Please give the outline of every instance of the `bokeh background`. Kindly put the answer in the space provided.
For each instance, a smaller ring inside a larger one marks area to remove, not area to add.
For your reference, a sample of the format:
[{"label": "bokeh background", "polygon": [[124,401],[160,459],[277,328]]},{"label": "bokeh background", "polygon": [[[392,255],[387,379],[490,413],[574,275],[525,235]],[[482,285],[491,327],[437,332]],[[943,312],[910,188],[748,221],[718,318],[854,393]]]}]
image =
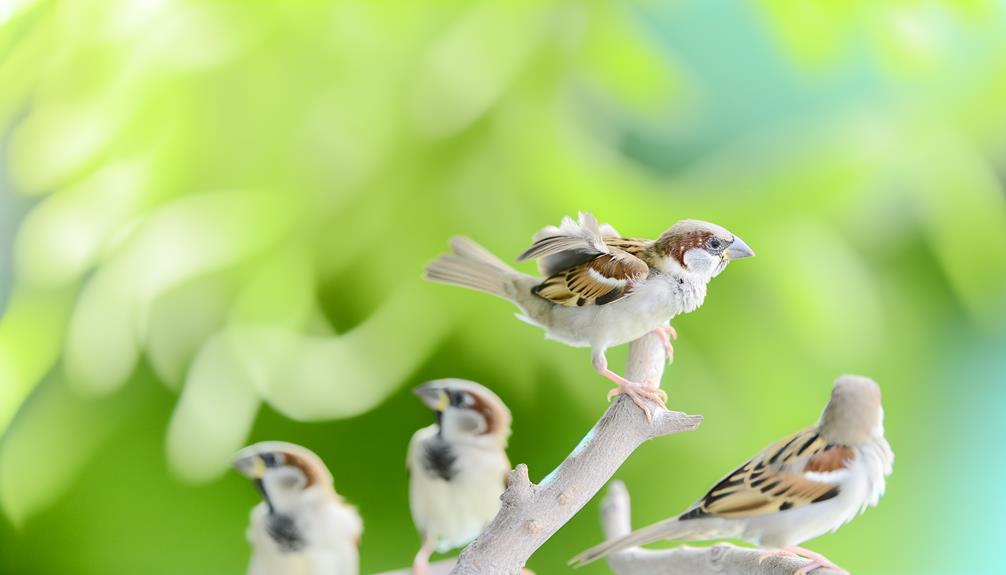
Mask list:
[{"label": "bokeh background", "polygon": [[[485,295],[422,282],[421,269],[456,234],[469,234],[509,260],[523,250],[537,228],[584,209],[628,235],[654,237],[680,217],[714,220],[740,235],[759,253],[716,278],[705,307],[674,322],[682,338],[664,382],[674,408],[707,416],[700,431],[645,444],[622,468],[638,526],[681,510],[727,470],[775,439],[815,420],[840,372],[869,373],[884,387],[888,436],[898,458],[882,504],[842,530],[808,544],[856,573],[1001,573],[1003,441],[1006,431],[1006,2],[867,2],[710,1],[402,2],[163,0],[2,0],[0,21],[0,574],[238,574],[249,555],[243,532],[256,492],[227,468],[230,452],[253,440],[282,439],[307,445],[329,462],[339,491],[363,511],[363,573],[406,566],[418,543],[408,512],[404,457],[410,433],[432,420],[408,390],[427,379],[454,375],[486,383],[508,401],[516,420],[509,453],[539,480],[569,452],[604,408],[608,383],[590,369],[588,352],[544,341],[539,331],[515,320],[510,305]],[[600,539],[596,500],[544,546],[528,565],[542,575],[566,572],[565,560]],[[626,352],[608,355],[618,367]]]}]

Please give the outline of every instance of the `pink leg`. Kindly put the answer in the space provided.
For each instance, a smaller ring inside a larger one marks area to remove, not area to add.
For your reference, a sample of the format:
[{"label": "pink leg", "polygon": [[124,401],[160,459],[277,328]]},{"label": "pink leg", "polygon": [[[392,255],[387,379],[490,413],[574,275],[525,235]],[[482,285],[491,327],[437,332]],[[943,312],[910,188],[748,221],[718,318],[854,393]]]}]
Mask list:
[{"label": "pink leg", "polygon": [[848,571],[838,566],[822,555],[798,546],[791,546],[785,550],[804,557],[812,561],[795,572],[794,575],[805,575],[818,568],[822,568],[832,570],[848,575]]},{"label": "pink leg", "polygon": [[668,364],[673,363],[674,355],[674,351],[672,341],[677,339],[677,331],[668,323],[664,323],[655,330],[661,338],[664,345]]},{"label": "pink leg", "polygon": [[431,575],[429,559],[435,549],[435,538],[425,535],[423,544],[415,556],[412,568],[412,575]]},{"label": "pink leg", "polygon": [[607,369],[607,362],[603,352],[594,353],[593,363],[596,370],[602,375],[615,383],[617,387],[609,392],[607,399],[611,400],[615,395],[627,395],[644,413],[647,417],[648,421],[652,421],[652,411],[644,400],[648,400],[666,409],[667,394],[658,387],[632,382]]}]

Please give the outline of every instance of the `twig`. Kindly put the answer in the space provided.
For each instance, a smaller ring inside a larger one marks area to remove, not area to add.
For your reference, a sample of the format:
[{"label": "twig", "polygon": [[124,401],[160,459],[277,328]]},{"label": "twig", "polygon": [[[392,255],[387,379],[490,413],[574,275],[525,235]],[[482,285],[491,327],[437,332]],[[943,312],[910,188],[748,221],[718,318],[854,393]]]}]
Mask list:
[{"label": "twig", "polygon": [[[765,552],[754,549],[742,548],[725,543],[709,547],[698,548],[686,546],[663,550],[649,550],[636,547],[617,552],[608,557],[609,568],[618,575],[721,575],[725,573],[752,575],[791,575],[810,562],[805,559],[794,557],[765,556]],[[620,481],[613,481],[601,506],[602,528],[607,539],[621,537],[631,532],[630,498],[625,485]],[[838,575],[835,571],[816,569],[814,575]]]},{"label": "twig", "polygon": [[[649,421],[640,409],[625,396],[613,403],[577,447],[557,468],[538,484],[530,482],[526,465],[520,464],[510,474],[508,488],[503,494],[501,510],[478,538],[462,552],[452,575],[516,575],[535,551],[586,504],[639,445],[651,438],[696,429],[703,417],[667,411],[652,405],[653,420]],[[665,353],[662,342],[657,334],[651,333],[631,343],[626,372],[627,379],[658,386],[664,369]]]}]

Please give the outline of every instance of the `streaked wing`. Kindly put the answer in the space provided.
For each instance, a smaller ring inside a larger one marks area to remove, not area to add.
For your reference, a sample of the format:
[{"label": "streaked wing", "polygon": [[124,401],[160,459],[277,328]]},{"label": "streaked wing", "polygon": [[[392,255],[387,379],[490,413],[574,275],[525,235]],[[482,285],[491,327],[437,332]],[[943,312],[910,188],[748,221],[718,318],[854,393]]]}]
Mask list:
[{"label": "streaked wing", "polygon": [[614,229],[606,224],[600,225],[591,213],[581,212],[576,221],[568,217],[564,218],[559,227],[547,226],[535,234],[534,241],[531,247],[518,257],[517,262],[538,258],[540,271],[545,275],[550,275],[587,260],[598,254],[610,252],[604,240],[607,235],[615,236]]},{"label": "streaked wing", "polygon": [[[611,253],[610,245],[612,241],[638,242],[638,240],[622,240],[615,229],[607,223],[601,224],[591,213],[581,212],[576,221],[568,217],[564,218],[559,226],[547,226],[535,234],[532,246],[518,257],[518,261],[537,259],[540,273],[545,276],[554,275],[591,259],[600,254]],[[632,249],[622,249],[632,253]]]},{"label": "streaked wing", "polygon": [[587,260],[553,274],[533,289],[534,293],[557,304],[569,306],[604,305],[619,300],[630,294],[635,284],[648,276],[649,268],[645,262],[623,250],[611,248],[609,253],[598,254]]},{"label": "streaked wing", "polygon": [[829,500],[839,494],[839,482],[846,472],[846,467],[855,454],[851,448],[829,444],[816,433],[816,426],[812,426],[777,442],[721,480],[681,518],[685,519],[712,515],[723,517],[751,517],[799,507]]},{"label": "streaked wing", "polygon": [[574,252],[587,257],[604,252],[603,243],[594,242],[580,236],[560,235],[553,235],[538,240],[517,258],[517,262],[533,259],[543,258],[559,254],[563,252]]},{"label": "streaked wing", "polygon": [[609,236],[604,238],[605,244],[611,249],[617,249],[628,253],[638,258],[643,259],[643,253],[654,243],[650,240],[634,238],[613,237]]}]

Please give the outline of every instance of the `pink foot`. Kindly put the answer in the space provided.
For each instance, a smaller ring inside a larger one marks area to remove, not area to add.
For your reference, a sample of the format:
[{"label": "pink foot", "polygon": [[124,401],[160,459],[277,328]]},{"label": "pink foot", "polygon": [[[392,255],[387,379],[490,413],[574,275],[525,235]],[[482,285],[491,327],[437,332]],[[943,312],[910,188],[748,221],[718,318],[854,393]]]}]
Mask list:
[{"label": "pink foot", "polygon": [[666,410],[666,406],[667,394],[660,388],[630,381],[606,369],[600,373],[616,383],[617,387],[608,392],[608,397],[609,401],[614,397],[618,395],[626,395],[643,411],[646,416],[648,421],[652,421],[652,411],[644,399],[654,403]]},{"label": "pink foot", "polygon": [[669,364],[673,362],[674,356],[674,351],[672,341],[677,339],[677,331],[668,323],[664,323],[656,329],[656,331],[663,341],[667,357],[667,363]]},{"label": "pink foot", "polygon": [[435,539],[432,537],[425,537],[423,544],[415,556],[412,567],[412,575],[431,575],[432,572],[429,563],[429,558],[435,549]]},{"label": "pink foot", "polygon": [[797,570],[793,575],[806,575],[818,568],[822,568],[832,570],[843,574],[848,575],[848,571],[838,566],[822,555],[812,551],[799,547],[794,546],[786,549],[790,553],[804,557],[810,560],[810,563]]}]

